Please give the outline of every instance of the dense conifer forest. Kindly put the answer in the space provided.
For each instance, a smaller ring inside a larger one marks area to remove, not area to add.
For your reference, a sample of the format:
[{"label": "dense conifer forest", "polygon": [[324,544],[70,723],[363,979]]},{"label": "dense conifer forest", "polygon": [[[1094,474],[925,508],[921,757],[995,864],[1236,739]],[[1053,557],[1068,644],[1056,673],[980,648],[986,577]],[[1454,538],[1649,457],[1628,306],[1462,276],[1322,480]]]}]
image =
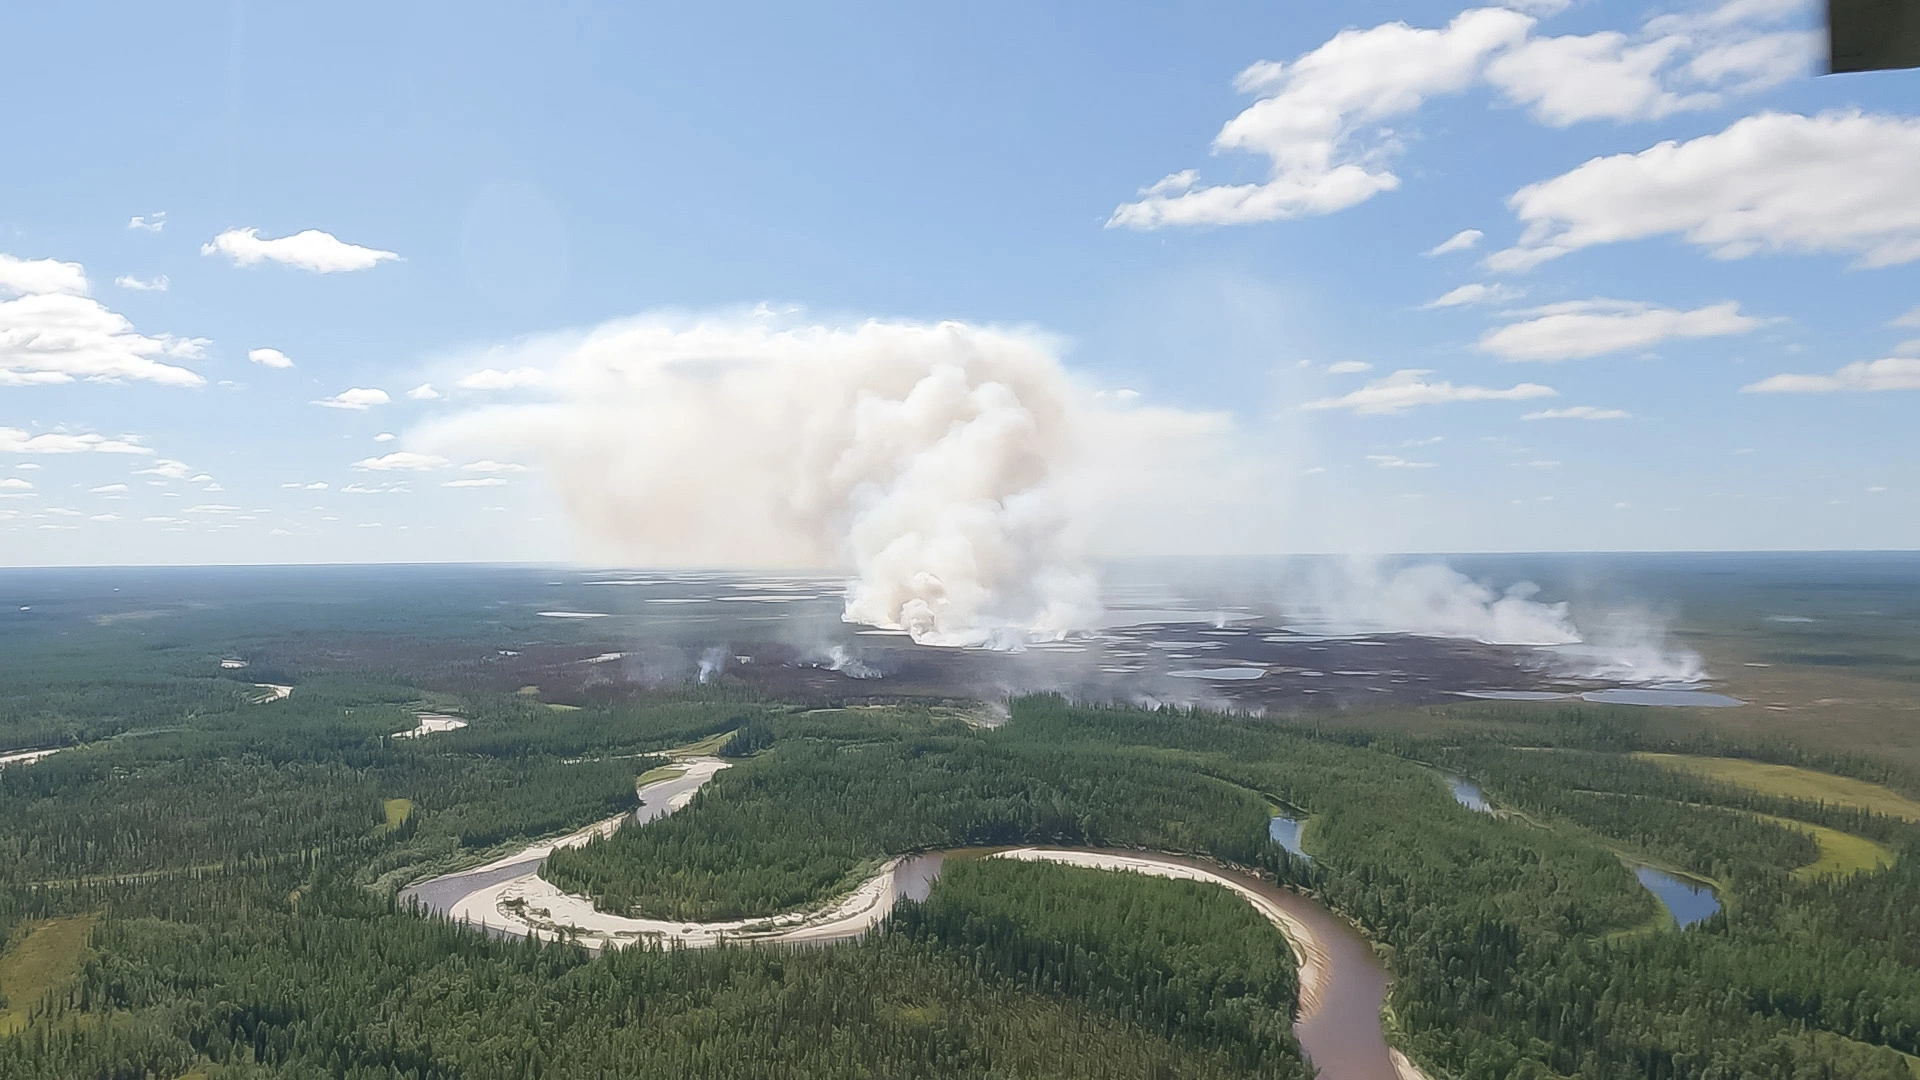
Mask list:
[{"label": "dense conifer forest", "polygon": [[[1580,705],[1466,705],[1344,720],[1290,721],[1018,699],[1004,727],[974,728],[945,707],[803,708],[719,686],[666,686],[559,710],[528,694],[397,669],[274,670],[295,691],[274,702],[200,655],[133,650],[94,669],[53,648],[0,676],[0,744],[62,751],[0,775],[0,1078],[442,1078],[1307,1076],[1289,1028],[1298,990],[1285,940],[1246,906],[1214,887],[1061,867],[962,860],[864,941],[824,948],[633,949],[597,957],[572,944],[505,941],[409,910],[400,887],[632,809],[636,779],[691,743],[734,761],[677,814],[550,859],[545,876],[611,909],[702,920],[780,912],[831,899],[891,856],[926,849],[1044,842],[1194,853],[1255,870],[1317,897],[1377,941],[1391,973],[1390,1033],[1433,1078],[1907,1078],[1920,1033],[1920,825],[1876,812],[1754,790],[1628,755],[1639,750],[1760,758],[1850,774],[1913,794],[1915,779],[1883,764],[1663,729],[1658,713]],[[1681,931],[1628,867],[1655,866],[1711,883],[1723,910]],[[1891,867],[1808,875],[1825,853],[1815,825],[1891,854]],[[1273,812],[1305,819],[1308,863],[1266,838]],[[419,711],[456,712],[467,728],[401,740]],[[1472,777],[1493,803],[1484,814],[1455,803],[1446,776]]]}]

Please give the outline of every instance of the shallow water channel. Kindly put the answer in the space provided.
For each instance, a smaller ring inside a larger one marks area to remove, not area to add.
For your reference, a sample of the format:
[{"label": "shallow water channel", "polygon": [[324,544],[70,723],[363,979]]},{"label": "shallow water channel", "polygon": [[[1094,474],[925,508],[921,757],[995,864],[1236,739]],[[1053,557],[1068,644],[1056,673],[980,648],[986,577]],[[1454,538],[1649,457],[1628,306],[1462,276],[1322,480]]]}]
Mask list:
[{"label": "shallow water channel", "polygon": [[1679,926],[1684,928],[1706,919],[1720,911],[1721,905],[1711,886],[1695,883],[1645,865],[1635,865],[1632,870],[1639,882],[1657,897],[1672,915]]}]

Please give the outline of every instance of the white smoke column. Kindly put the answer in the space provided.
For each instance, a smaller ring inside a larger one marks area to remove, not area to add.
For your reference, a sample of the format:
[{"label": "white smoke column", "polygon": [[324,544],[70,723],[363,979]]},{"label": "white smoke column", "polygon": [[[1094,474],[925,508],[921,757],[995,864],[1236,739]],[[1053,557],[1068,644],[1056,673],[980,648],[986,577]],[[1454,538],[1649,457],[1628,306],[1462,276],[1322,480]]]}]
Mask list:
[{"label": "white smoke column", "polygon": [[649,317],[608,325],[581,338],[536,341],[489,361],[496,369],[468,385],[534,387],[546,402],[476,409],[410,435],[408,444],[454,452],[522,454],[540,461],[598,554],[651,565],[846,567],[850,572],[844,616],[848,621],[908,632],[918,643],[1009,648],[1096,625],[1098,591],[1061,488],[1080,440],[1079,417],[1094,397],[1068,380],[1049,339],[1035,333],[964,325],[870,321],[847,327],[789,325],[763,308],[746,317]]},{"label": "white smoke column", "polygon": [[1444,565],[1429,562],[1400,568],[1389,574],[1378,560],[1357,556],[1331,566],[1320,565],[1317,573],[1288,589],[1290,613],[1335,633],[1394,632],[1471,640],[1500,645],[1565,646],[1583,641],[1565,603],[1542,603],[1533,599],[1539,589],[1526,581],[1499,592]]},{"label": "white smoke column", "polygon": [[727,648],[715,646],[704,650],[698,661],[697,682],[703,685],[722,672],[730,652]]},{"label": "white smoke column", "polygon": [[1487,644],[1539,647],[1554,672],[1590,679],[1639,684],[1697,684],[1707,679],[1699,654],[1673,642],[1664,622],[1643,611],[1614,612],[1600,617],[1587,633],[1575,624],[1567,602],[1538,602],[1538,586],[1524,580],[1499,591],[1439,563],[1420,563],[1388,571],[1379,560],[1358,555],[1333,564],[1317,564],[1314,573],[1287,585],[1287,613],[1308,626],[1338,634],[1389,632],[1472,640]]}]

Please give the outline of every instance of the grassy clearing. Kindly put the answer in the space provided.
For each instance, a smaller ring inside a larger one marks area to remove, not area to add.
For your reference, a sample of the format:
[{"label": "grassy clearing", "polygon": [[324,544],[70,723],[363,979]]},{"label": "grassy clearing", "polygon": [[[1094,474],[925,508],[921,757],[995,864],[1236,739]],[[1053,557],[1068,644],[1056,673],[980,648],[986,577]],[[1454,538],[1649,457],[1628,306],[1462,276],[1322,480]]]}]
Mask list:
[{"label": "grassy clearing", "polygon": [[1920,823],[1920,803],[1881,786],[1850,778],[1789,766],[1739,759],[1635,752],[1632,757],[1778,797],[1810,800],[1840,806],[1865,810]]},{"label": "grassy clearing", "polygon": [[1811,836],[1819,846],[1820,858],[1813,863],[1793,870],[1793,876],[1799,880],[1808,880],[1831,875],[1848,875],[1858,872],[1872,872],[1890,867],[1895,859],[1895,853],[1887,847],[1869,839],[1826,827],[1770,815],[1754,814],[1760,819]]},{"label": "grassy clearing", "polygon": [[383,806],[385,821],[385,830],[390,832],[399,828],[408,818],[411,814],[413,807],[412,801],[407,798],[384,799]]},{"label": "grassy clearing", "polygon": [[685,774],[688,770],[684,766],[668,765],[652,769],[640,775],[636,781],[636,787],[643,787],[649,784],[676,778]]},{"label": "grassy clearing", "polygon": [[0,1036],[13,1035],[26,1027],[30,1010],[49,992],[59,989],[78,976],[86,953],[89,935],[99,916],[87,915],[58,918],[34,924],[0,956],[0,1027]]},{"label": "grassy clearing", "polygon": [[665,751],[669,755],[674,757],[713,756],[734,735],[734,730],[730,729],[694,743]]}]

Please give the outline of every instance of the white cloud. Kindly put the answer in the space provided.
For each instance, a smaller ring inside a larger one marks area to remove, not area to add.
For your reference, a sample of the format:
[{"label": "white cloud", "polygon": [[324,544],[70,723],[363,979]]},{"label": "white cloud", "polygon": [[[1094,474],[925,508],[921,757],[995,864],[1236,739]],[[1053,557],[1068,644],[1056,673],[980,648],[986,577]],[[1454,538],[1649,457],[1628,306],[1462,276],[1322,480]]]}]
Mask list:
[{"label": "white cloud", "polygon": [[1525,383],[1502,389],[1473,386],[1457,386],[1445,381],[1432,382],[1424,378],[1432,372],[1418,369],[1400,370],[1349,394],[1307,403],[1302,408],[1314,410],[1347,409],[1362,415],[1393,414],[1415,407],[1457,402],[1499,400],[1522,400],[1556,395],[1556,391],[1544,385]]},{"label": "white cloud", "polygon": [[193,371],[158,359],[194,359],[204,354],[205,339],[139,335],[128,320],[88,296],[88,285],[82,265],[49,259],[25,260],[0,253],[0,294],[15,297],[0,303],[0,387],[68,383],[77,378],[93,381],[141,380],[176,386],[200,386],[205,380]]},{"label": "white cloud", "polygon": [[1331,375],[1357,374],[1372,370],[1373,366],[1370,362],[1348,360],[1333,363],[1328,366],[1327,373]]},{"label": "white cloud", "polygon": [[242,509],[237,506],[226,504],[198,504],[187,508],[184,512],[191,514],[195,513],[221,515],[226,514],[237,513]]},{"label": "white cloud", "polygon": [[1487,67],[1487,78],[1513,103],[1531,106],[1535,119],[1557,127],[1594,119],[1629,120],[1657,119],[1677,111],[1712,107],[1720,101],[1717,95],[1701,92],[1682,94],[1666,88],[1658,73],[1687,44],[1684,38],[1670,37],[1636,44],[1623,33],[1609,31],[1590,35],[1535,38],[1493,60]]},{"label": "white cloud", "polygon": [[166,525],[185,525],[190,523],[185,519],[165,516],[151,516],[141,519],[147,523],[154,523]]},{"label": "white cloud", "polygon": [[24,260],[8,254],[0,253],[0,292],[17,295],[56,294],[84,296],[90,291],[82,264],[48,259]]},{"label": "white cloud", "polygon": [[[1389,164],[1402,144],[1385,123],[1415,111],[1430,97],[1461,92],[1483,78],[1541,122],[1562,126],[1585,120],[1640,120],[1723,104],[1729,95],[1764,89],[1809,71],[1816,35],[1765,28],[1795,13],[1796,5],[1732,0],[1706,13],[1650,19],[1635,35],[1612,31],[1581,36],[1533,37],[1535,19],[1521,11],[1556,13],[1567,0],[1526,0],[1461,12],[1444,29],[1417,29],[1400,22],[1343,32],[1291,63],[1261,61],[1240,72],[1235,87],[1259,99],[1226,124],[1212,142],[1213,152],[1245,151],[1268,159],[1264,182],[1208,186],[1194,168],[1171,173],[1113,211],[1107,226],[1141,229],[1270,221],[1343,210],[1400,185]],[[1428,254],[1470,247],[1478,233],[1468,229]]]},{"label": "white cloud", "polygon": [[1908,328],[1920,328],[1920,306],[1915,307],[1892,320],[1890,325]]},{"label": "white cloud", "polygon": [[513,389],[537,385],[544,381],[544,372],[528,367],[519,367],[506,371],[489,368],[475,372],[460,379],[457,385],[462,389],[483,391]]},{"label": "white cloud", "polygon": [[35,486],[32,482],[16,477],[0,477],[0,490],[15,491],[33,490]]},{"label": "white cloud", "polygon": [[272,239],[261,239],[256,228],[228,229],[201,247],[202,255],[222,254],[230,257],[236,266],[252,266],[264,261],[272,261],[296,268],[318,273],[368,270],[381,262],[400,259],[396,253],[346,243],[323,231],[310,229],[289,236]]},{"label": "white cloud", "polygon": [[126,226],[128,230],[138,230],[156,233],[163,231],[167,215],[165,210],[148,215],[142,216],[136,215],[129,220]]},{"label": "white cloud", "polygon": [[128,435],[110,437],[92,433],[74,433],[56,432],[31,435],[23,429],[0,427],[0,453],[29,454],[62,454],[92,452],[122,454],[145,455],[154,453],[153,449],[140,445],[138,436]]},{"label": "white cloud", "polygon": [[1484,236],[1483,230],[1471,229],[1462,230],[1424,253],[1428,257],[1468,250],[1476,246]]},{"label": "white cloud", "polygon": [[113,283],[118,287],[135,291],[148,291],[167,292],[170,287],[170,280],[167,275],[161,274],[149,279],[143,279],[129,275],[122,275],[115,278]]},{"label": "white cloud", "polygon": [[382,389],[353,387],[327,398],[315,400],[311,404],[332,408],[364,411],[372,407],[389,404],[391,400],[388,394]]},{"label": "white cloud", "polygon": [[108,513],[102,513],[98,514],[92,515],[87,519],[94,522],[112,522],[120,520],[118,514]]},{"label": "white cloud", "polygon": [[247,359],[252,362],[269,368],[282,369],[292,368],[294,364],[292,360],[282,352],[276,349],[268,348],[255,348],[247,351]]},{"label": "white cloud", "polygon": [[396,437],[393,433],[387,432],[382,432],[375,435],[372,440],[378,443],[383,443],[395,441]]},{"label": "white cloud", "polygon": [[183,462],[173,459],[158,459],[150,467],[134,471],[134,475],[151,475],[167,480],[187,480],[194,475],[194,470]]},{"label": "white cloud", "polygon": [[1587,300],[1551,305],[1535,310],[1533,318],[1492,330],[1481,337],[1478,347],[1509,361],[1552,361],[1590,357],[1629,349],[1644,348],[1672,338],[1698,338],[1747,333],[1764,322],[1739,313],[1737,302],[1729,301],[1689,311],[1611,300]]},{"label": "white cloud", "polygon": [[364,471],[427,471],[446,467],[450,462],[444,457],[407,451],[399,451],[380,456],[366,458],[352,464],[354,469]]},{"label": "white cloud", "polygon": [[424,383],[407,391],[406,396],[413,400],[439,400],[442,395],[429,383]]},{"label": "white cloud", "polygon": [[1645,120],[1724,104],[1730,95],[1752,93],[1810,73],[1825,38],[1813,30],[1767,30],[1784,19],[1804,17],[1805,4],[1798,0],[1731,0],[1708,10],[1651,17],[1635,35],[1609,31],[1586,35],[1534,38],[1490,61],[1485,76],[1510,102],[1531,106],[1532,115],[1541,122],[1561,127],[1584,120]]},{"label": "white cloud", "polygon": [[1444,29],[1416,29],[1401,22],[1345,31],[1290,64],[1262,60],[1243,71],[1235,82],[1240,90],[1263,96],[1226,124],[1213,141],[1213,151],[1247,151],[1269,159],[1268,178],[1262,183],[1204,186],[1193,169],[1176,173],[1141,191],[1142,199],[1117,207],[1107,226],[1148,229],[1179,225],[1216,225],[1266,221],[1339,211],[1399,186],[1399,179],[1385,164],[1397,144],[1378,128],[1385,121],[1414,111],[1430,96],[1461,91],[1475,79],[1486,56],[1524,40],[1534,22],[1530,17],[1504,9],[1486,8],[1462,12]]},{"label": "white cloud", "polygon": [[1405,459],[1396,455],[1376,454],[1366,455],[1366,459],[1378,468],[1398,468],[1417,469],[1432,468],[1436,466],[1433,462],[1416,461]]},{"label": "white cloud", "polygon": [[1526,228],[1519,245],[1491,256],[1487,264],[1496,269],[1517,271],[1588,246],[1674,234],[1726,260],[1766,251],[1848,253],[1870,268],[1920,259],[1920,137],[1920,119],[1832,111],[1815,117],[1765,112],[1737,121],[1722,132],[1680,143],[1669,141],[1640,152],[1593,159],[1563,175],[1522,188],[1508,201]]},{"label": "white cloud", "polygon": [[1573,406],[1562,408],[1552,408],[1524,414],[1521,419],[1529,421],[1557,419],[1577,419],[1598,421],[1624,419],[1630,418],[1631,414],[1624,410],[1589,406]]},{"label": "white cloud", "polygon": [[1760,393],[1792,393],[1871,392],[1895,390],[1920,390],[1920,358],[1887,358],[1878,360],[1851,363],[1828,375],[1781,374],[1744,387],[1741,392]]},{"label": "white cloud", "polygon": [[522,473],[528,471],[527,466],[517,463],[496,461],[489,459],[483,459],[460,466],[463,471],[494,474],[509,473]]},{"label": "white cloud", "polygon": [[495,476],[462,478],[444,482],[441,486],[451,488],[469,488],[494,487],[506,485],[508,481],[501,477]]},{"label": "white cloud", "polygon": [[1688,62],[1687,75],[1706,85],[1730,84],[1738,92],[1755,92],[1773,87],[1814,69],[1824,45],[1823,34],[1813,30],[1775,32],[1719,44],[1702,51]]},{"label": "white cloud", "polygon": [[[386,484],[374,485],[366,485],[358,483],[350,483],[339,490],[344,494],[403,494],[412,493],[410,488],[404,481]],[[332,518],[327,518],[323,520],[335,520]]]},{"label": "white cloud", "polygon": [[89,493],[111,497],[123,496],[129,492],[129,486],[124,483],[110,483],[105,485],[97,486],[89,489]]},{"label": "white cloud", "polygon": [[1517,298],[1520,294],[1520,290],[1504,285],[1490,285],[1483,283],[1470,283],[1458,287],[1423,305],[1422,308],[1428,310],[1487,303],[1503,302]]},{"label": "white cloud", "polygon": [[1546,17],[1559,14],[1571,6],[1573,0],[1505,0],[1503,6],[1535,16]]}]

